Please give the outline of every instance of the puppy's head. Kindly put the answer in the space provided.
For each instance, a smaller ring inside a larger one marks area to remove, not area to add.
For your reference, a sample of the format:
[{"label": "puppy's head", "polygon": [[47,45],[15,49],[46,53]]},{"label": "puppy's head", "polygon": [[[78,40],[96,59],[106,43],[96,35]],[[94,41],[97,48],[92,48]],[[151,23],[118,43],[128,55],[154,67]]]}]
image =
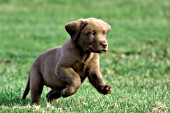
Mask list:
[{"label": "puppy's head", "polygon": [[82,19],[68,23],[65,27],[66,30],[70,35],[73,42],[76,43],[79,48],[86,52],[97,52],[95,53],[106,52],[108,49],[108,43],[106,39],[107,35],[111,29],[110,25],[109,25],[103,21],[98,19],[92,18],[88,18],[86,19]]}]

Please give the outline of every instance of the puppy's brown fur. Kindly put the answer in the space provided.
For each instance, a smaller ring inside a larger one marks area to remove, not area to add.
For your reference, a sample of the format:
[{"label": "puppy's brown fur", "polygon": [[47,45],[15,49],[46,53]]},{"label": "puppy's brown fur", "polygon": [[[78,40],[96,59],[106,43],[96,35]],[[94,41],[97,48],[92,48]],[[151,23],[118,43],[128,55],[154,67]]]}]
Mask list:
[{"label": "puppy's brown fur", "polygon": [[25,99],[30,89],[31,95],[31,104],[39,104],[40,98],[42,92],[44,84],[52,89],[46,96],[48,103],[61,97],[67,97],[74,94],[87,76],[90,82],[97,90],[99,92],[103,94],[108,94],[112,91],[111,87],[105,84],[102,78],[102,76],[99,70],[99,57],[98,53],[107,51],[108,45],[106,38],[108,33],[111,29],[110,25],[109,25],[101,20],[93,18],[89,18],[85,19],[82,19],[68,23],[65,27],[66,31],[70,34],[71,37],[62,47],[53,49],[46,52],[41,55],[36,59],[31,68],[29,75],[29,77],[26,88],[23,95],[22,99]]}]

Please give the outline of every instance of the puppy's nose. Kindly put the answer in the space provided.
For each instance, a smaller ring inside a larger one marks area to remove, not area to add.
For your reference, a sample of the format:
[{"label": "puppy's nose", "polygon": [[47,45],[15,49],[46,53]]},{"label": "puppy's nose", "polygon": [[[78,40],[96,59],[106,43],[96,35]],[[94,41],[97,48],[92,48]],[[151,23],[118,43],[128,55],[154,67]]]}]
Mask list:
[{"label": "puppy's nose", "polygon": [[106,46],[107,48],[107,43],[105,42],[101,42],[100,45],[105,48]]}]

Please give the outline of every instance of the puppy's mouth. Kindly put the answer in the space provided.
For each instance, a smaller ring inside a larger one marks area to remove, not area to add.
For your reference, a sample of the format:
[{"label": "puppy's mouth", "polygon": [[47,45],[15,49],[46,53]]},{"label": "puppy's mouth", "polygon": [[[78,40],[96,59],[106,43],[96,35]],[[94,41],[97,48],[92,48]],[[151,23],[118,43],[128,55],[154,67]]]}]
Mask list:
[{"label": "puppy's mouth", "polygon": [[107,50],[99,50],[95,51],[91,51],[93,52],[100,53],[107,52]]},{"label": "puppy's mouth", "polygon": [[88,48],[89,53],[90,52],[99,53],[107,52],[107,50],[105,49],[97,50],[92,48]]}]

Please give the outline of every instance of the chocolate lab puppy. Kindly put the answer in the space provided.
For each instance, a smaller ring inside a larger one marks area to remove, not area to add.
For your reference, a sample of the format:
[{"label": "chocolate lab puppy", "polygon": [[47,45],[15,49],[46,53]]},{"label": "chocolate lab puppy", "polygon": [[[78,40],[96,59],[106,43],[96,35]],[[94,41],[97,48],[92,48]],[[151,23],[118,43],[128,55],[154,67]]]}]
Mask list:
[{"label": "chocolate lab puppy", "polygon": [[93,18],[88,18],[86,19],[82,19],[68,23],[65,27],[66,31],[68,32],[71,37],[62,47],[52,49],[42,54],[36,59],[31,68],[28,81],[22,99],[25,99],[30,89],[31,95],[31,104],[39,104],[40,98],[44,85],[52,89],[46,96],[47,101],[50,102],[57,99],[61,97],[67,97],[73,95],[77,90],[87,76],[92,85],[102,94],[110,94],[112,90],[110,86],[106,85],[105,84],[99,69],[99,57],[98,53],[105,52],[108,50],[108,44],[106,39],[107,35],[111,29],[110,25],[101,20]]}]

